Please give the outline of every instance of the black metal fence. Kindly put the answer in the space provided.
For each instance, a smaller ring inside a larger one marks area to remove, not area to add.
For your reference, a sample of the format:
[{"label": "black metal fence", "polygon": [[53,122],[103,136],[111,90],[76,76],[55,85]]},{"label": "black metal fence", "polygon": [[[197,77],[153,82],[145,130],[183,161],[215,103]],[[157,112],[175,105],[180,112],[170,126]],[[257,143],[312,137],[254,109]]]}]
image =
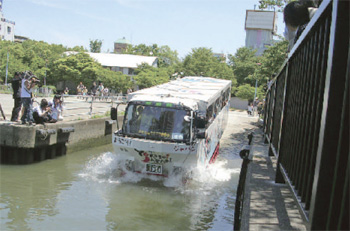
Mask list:
[{"label": "black metal fence", "polygon": [[349,230],[349,170],[350,166],[349,141],[349,73],[350,63],[349,34],[349,0],[324,0],[316,13],[292,50],[287,60],[268,91],[266,98],[264,125],[265,137],[270,146],[270,154],[278,157],[276,183],[288,183],[299,205],[299,208],[311,230]]}]

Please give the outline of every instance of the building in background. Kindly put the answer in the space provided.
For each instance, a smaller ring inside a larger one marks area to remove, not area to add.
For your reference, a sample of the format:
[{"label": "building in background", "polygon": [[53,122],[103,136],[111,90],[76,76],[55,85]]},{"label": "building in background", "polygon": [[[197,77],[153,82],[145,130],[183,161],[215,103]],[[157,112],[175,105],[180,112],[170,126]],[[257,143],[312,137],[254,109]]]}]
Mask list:
[{"label": "building in background", "polygon": [[29,40],[29,38],[24,36],[15,35],[14,38],[14,42],[19,43],[21,43],[27,40]]},{"label": "building in background", "polygon": [[6,20],[2,12],[3,0],[0,0],[0,40],[3,40],[14,41],[14,37],[15,23],[14,21]]},{"label": "building in background", "polygon": [[[88,54],[95,60],[99,63],[104,67],[116,72],[120,72],[126,75],[131,76],[135,76],[134,71],[139,65],[143,64],[147,64],[153,67],[158,67],[158,58],[154,56],[145,56],[126,54],[121,54],[101,53],[97,53],[85,52]],[[71,51],[69,51],[64,53],[67,55],[75,54],[78,52]]]},{"label": "building in background", "polygon": [[122,39],[118,39],[115,43],[114,41],[114,53],[118,54],[122,54],[125,49],[126,49],[128,45],[132,45],[131,44],[124,36]]},{"label": "building in background", "polygon": [[245,46],[257,50],[256,55],[262,55],[262,54],[266,48],[274,43],[273,37],[277,31],[277,12],[273,11],[251,10],[247,10],[246,13],[245,25],[246,35]]}]

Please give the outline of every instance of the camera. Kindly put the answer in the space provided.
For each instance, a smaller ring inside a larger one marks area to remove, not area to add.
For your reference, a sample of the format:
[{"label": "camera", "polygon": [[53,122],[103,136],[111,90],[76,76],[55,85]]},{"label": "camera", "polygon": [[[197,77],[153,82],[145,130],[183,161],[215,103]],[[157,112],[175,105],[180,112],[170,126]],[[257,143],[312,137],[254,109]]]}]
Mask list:
[{"label": "camera", "polygon": [[29,79],[32,83],[39,84],[40,82],[40,80],[35,76],[31,76],[33,77],[29,77],[31,78]]}]

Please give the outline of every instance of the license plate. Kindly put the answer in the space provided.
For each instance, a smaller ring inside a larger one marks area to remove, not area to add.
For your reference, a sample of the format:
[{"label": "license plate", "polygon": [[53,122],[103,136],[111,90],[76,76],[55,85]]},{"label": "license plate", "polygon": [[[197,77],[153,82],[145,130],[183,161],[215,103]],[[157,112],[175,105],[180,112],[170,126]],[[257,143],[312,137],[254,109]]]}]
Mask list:
[{"label": "license plate", "polygon": [[146,164],[146,172],[149,173],[158,174],[162,174],[162,165],[150,164]]}]

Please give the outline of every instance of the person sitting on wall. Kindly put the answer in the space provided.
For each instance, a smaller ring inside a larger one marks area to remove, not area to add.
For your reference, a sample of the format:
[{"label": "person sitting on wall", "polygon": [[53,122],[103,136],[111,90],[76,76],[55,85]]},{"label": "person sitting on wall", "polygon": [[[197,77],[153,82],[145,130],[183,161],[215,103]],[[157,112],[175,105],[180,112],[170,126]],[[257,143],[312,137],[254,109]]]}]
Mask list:
[{"label": "person sitting on wall", "polygon": [[48,105],[48,103],[46,99],[42,99],[40,105],[35,108],[34,107],[33,116],[34,120],[36,124],[43,124],[46,122],[51,122],[49,123],[56,122],[56,121],[52,119],[51,113],[51,109]]},{"label": "person sitting on wall", "polygon": [[51,116],[52,114],[52,118],[56,123],[59,120],[63,120],[63,115],[62,117],[63,109],[63,105],[62,107],[63,100],[61,99],[61,95],[55,95],[53,99],[53,100],[48,103],[51,108],[52,111]]}]

